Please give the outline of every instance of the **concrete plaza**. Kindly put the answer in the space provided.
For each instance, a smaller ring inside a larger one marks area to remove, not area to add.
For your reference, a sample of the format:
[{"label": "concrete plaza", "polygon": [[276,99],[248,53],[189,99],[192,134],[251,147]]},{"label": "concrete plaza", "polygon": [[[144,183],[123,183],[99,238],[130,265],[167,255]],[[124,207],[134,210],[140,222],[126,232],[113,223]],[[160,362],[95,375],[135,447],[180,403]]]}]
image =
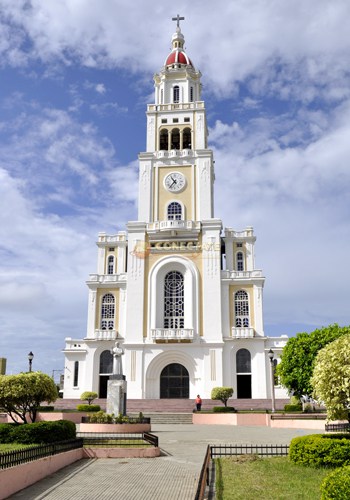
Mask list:
[{"label": "concrete plaza", "polygon": [[319,432],[315,431],[290,429],[274,429],[267,427],[241,427],[222,425],[170,425],[161,424],[152,426],[152,432],[158,436],[162,453],[161,457],[149,459],[112,459],[82,460],[61,470],[30,487],[10,497],[14,500],[37,500],[42,499],[55,500],[106,499],[123,500],[194,500],[200,472],[208,444],[288,444],[293,437]]}]

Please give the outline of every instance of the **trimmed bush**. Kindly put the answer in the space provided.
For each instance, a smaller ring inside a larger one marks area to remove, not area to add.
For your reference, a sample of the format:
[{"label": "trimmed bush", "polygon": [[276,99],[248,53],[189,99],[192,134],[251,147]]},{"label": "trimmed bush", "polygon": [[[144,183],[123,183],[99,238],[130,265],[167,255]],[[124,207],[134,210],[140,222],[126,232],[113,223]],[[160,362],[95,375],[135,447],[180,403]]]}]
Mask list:
[{"label": "trimmed bush", "polygon": [[337,467],[346,465],[350,465],[350,435],[343,435],[345,434],[335,435],[316,434],[294,438],[290,444],[289,454],[290,460],[297,464],[307,466],[324,467],[322,466]]},{"label": "trimmed bush", "polygon": [[100,405],[94,404],[80,404],[76,407],[78,411],[91,412],[96,412],[100,411]]},{"label": "trimmed bush", "polygon": [[229,407],[216,406],[214,407],[213,408],[213,412],[218,413],[234,413],[236,411],[234,407],[229,406]]},{"label": "trimmed bush", "polygon": [[92,413],[94,414],[89,415],[89,423],[114,423],[114,415],[105,413],[104,411],[99,411],[96,413]]},{"label": "trimmed bush", "polygon": [[350,497],[350,466],[346,466],[341,468],[338,468],[326,476],[323,481],[321,485],[321,494],[322,492],[321,500],[348,500]]},{"label": "trimmed bush", "polygon": [[13,436],[12,438],[14,428],[16,427],[16,424],[12,423],[2,423],[4,424],[0,424],[0,443],[9,443],[13,442]]},{"label": "trimmed bush", "polygon": [[[66,420],[62,420],[58,421],[48,421],[29,424],[14,425],[12,431],[10,431],[11,441],[6,442],[13,442],[25,444],[39,444],[50,443],[72,439],[75,439],[76,435],[76,427],[73,422]],[[6,425],[12,425],[11,423]]]},{"label": "trimmed bush", "polygon": [[302,405],[300,404],[288,404],[284,405],[284,411],[289,412],[301,412],[302,410]]},{"label": "trimmed bush", "polygon": [[46,405],[48,406],[41,406],[37,407],[37,412],[53,412],[54,410],[54,406],[50,406]]}]

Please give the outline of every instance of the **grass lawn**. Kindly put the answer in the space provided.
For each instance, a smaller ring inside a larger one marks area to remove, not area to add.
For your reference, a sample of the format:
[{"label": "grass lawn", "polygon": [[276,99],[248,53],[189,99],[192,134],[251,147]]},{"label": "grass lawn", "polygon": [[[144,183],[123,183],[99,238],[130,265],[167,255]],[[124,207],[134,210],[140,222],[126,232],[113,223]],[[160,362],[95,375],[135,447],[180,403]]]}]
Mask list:
[{"label": "grass lawn", "polygon": [[112,440],[114,439],[99,441],[99,444],[94,444],[94,440],[92,439],[84,442],[84,448],[94,448],[113,447],[136,448],[144,448],[153,446],[147,442],[140,439],[131,440],[129,439],[124,440],[122,439]]},{"label": "grass lawn", "polygon": [[260,458],[253,456],[219,458],[215,460],[216,470],[216,500],[272,500],[294,500],[298,499],[309,500],[320,500],[320,486],[323,479],[330,471],[330,469],[319,469],[295,465],[286,457]]}]

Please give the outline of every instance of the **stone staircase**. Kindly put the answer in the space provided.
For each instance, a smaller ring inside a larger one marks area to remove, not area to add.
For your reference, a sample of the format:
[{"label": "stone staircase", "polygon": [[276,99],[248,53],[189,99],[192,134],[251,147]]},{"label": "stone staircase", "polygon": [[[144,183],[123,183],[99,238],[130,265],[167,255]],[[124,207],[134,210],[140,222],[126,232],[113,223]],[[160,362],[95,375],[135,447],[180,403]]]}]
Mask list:
[{"label": "stone staircase", "polygon": [[[159,413],[149,412],[145,412],[147,413],[143,413],[144,417],[148,417],[151,418],[151,423],[154,424],[192,424],[192,413],[167,413],[163,412]],[[129,417],[138,417],[139,413],[128,412]]]},{"label": "stone staircase", "polygon": [[[141,412],[146,416],[150,414],[192,414],[195,404],[194,400],[188,399],[127,399],[127,414],[129,415]],[[228,400],[228,406],[232,406],[238,410],[271,410],[271,399],[232,399]],[[54,404],[55,410],[66,409],[76,409],[77,404],[83,403],[78,399],[57,399]],[[214,401],[210,399],[203,399],[202,410],[210,410],[215,406],[220,406],[223,404],[219,401]],[[284,405],[288,403],[289,399],[276,399],[276,409],[283,409]],[[102,410],[106,410],[106,399],[97,399],[92,403],[99,404]]]}]

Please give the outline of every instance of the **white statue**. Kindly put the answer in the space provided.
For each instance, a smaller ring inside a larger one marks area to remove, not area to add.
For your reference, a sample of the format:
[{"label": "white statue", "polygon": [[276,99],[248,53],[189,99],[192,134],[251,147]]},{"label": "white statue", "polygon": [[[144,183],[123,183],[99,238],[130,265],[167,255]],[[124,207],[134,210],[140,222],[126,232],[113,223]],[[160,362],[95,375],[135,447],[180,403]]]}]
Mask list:
[{"label": "white statue", "polygon": [[115,342],[115,347],[110,351],[113,355],[113,374],[116,375],[123,375],[122,362],[122,355],[124,354],[124,350],[120,347],[119,346],[119,342]]}]

